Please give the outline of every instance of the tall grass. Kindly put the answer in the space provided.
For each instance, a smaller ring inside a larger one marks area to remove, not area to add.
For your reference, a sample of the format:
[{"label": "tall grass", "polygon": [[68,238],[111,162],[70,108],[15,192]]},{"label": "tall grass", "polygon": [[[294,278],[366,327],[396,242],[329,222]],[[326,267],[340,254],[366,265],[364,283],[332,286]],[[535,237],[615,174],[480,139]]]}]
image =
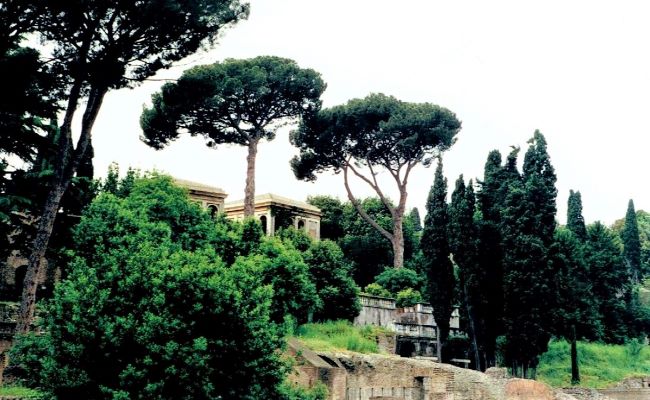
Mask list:
[{"label": "tall grass", "polygon": [[[650,348],[638,341],[634,340],[625,345],[611,345],[596,343],[578,342],[578,357],[580,369],[581,382],[579,386],[591,388],[604,388],[615,384],[628,377],[650,375]],[[554,341],[549,342],[549,350],[540,357],[540,363],[537,370],[537,379],[556,387],[570,387],[571,373],[570,346],[566,341]]]},{"label": "tall grass", "polygon": [[379,349],[376,338],[380,334],[386,332],[384,329],[370,326],[360,327],[354,327],[349,321],[332,321],[334,322],[314,323],[306,324],[299,327],[296,331],[295,336],[303,342],[308,347],[317,351],[352,351],[362,353],[378,353]]}]

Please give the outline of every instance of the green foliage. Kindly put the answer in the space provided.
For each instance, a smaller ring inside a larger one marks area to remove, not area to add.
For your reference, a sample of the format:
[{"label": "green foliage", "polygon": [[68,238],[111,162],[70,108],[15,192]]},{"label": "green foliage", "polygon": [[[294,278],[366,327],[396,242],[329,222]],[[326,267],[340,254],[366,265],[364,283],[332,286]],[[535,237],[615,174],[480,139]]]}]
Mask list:
[{"label": "green foliage", "polygon": [[584,242],[587,238],[586,226],[582,214],[582,203],[580,191],[575,192],[571,189],[568,200],[567,217],[567,229],[573,232],[580,241]]},{"label": "green foliage", "polygon": [[[642,278],[650,274],[650,213],[643,210],[637,210],[636,217],[639,235],[641,250],[640,248],[641,254],[640,260],[641,262]],[[626,218],[615,221],[611,228],[616,233],[620,236],[624,228]]]},{"label": "green foliage", "polygon": [[[144,109],[140,122],[143,132],[143,141],[149,146],[160,149],[186,132],[193,136],[200,135],[206,139],[207,146],[214,147],[220,144],[236,144],[248,147],[246,185],[244,204],[245,215],[253,216],[255,162],[258,142],[263,139],[272,140],[278,128],[295,119],[318,110],[321,105],[320,97],[326,86],[318,73],[310,69],[301,69],[295,61],[273,56],[260,56],[252,59],[241,60],[229,59],[209,65],[197,66],[186,71],[176,82],[165,84],[160,91],[152,96],[152,107]],[[279,218],[275,226],[284,226]]]},{"label": "green foliage", "polygon": [[364,293],[368,294],[368,295],[384,297],[392,297],[392,296],[391,292],[384,288],[380,285],[376,283],[372,283],[367,285],[364,289]]},{"label": "green foliage", "polygon": [[455,279],[450,258],[450,250],[448,240],[448,223],[449,219],[446,200],[447,190],[447,181],[442,172],[442,162],[439,158],[433,185],[428,196],[426,207],[427,211],[424,223],[420,245],[424,259],[424,268],[427,273],[428,283],[427,296],[429,301],[434,307],[434,318],[439,328],[440,334],[441,347],[444,348],[444,344],[449,332],[449,323],[453,308]]},{"label": "green foliage", "polygon": [[307,267],[295,250],[285,248],[278,239],[264,240],[253,254],[238,257],[232,266],[226,266],[217,253],[224,248],[213,245],[237,234],[213,219],[187,198],[185,191],[174,186],[170,178],[154,176],[148,179],[136,179],[130,194],[122,200],[109,193],[101,194],[88,209],[77,229],[76,239],[79,243],[69,277],[57,286],[52,302],[48,305],[43,334],[20,337],[12,355],[12,361],[26,371],[25,377],[30,386],[38,386],[60,398],[123,398],[141,396],[152,398],[212,398],[235,399],[276,398],[287,367],[277,351],[282,345],[284,315],[306,316],[317,298]]},{"label": "green foliage", "polygon": [[8,398],[28,399],[32,399],[36,400],[45,399],[45,394],[39,391],[32,389],[24,387],[18,386],[2,386],[0,389],[0,396],[4,396]]},{"label": "green foliage", "polygon": [[[151,76],[161,68],[168,68],[172,63],[193,53],[203,44],[213,42],[223,27],[234,23],[248,16],[248,5],[235,0],[185,1],[156,0],[148,3],[123,3],[110,7],[100,2],[48,2],[39,7],[40,21],[34,28],[55,45],[53,53],[57,56],[57,60],[74,79],[81,73],[90,84],[110,88],[118,88],[133,85],[133,81],[140,81]],[[81,70],[73,66],[82,60],[85,67]],[[115,20],[120,21],[119,29],[114,29]],[[80,38],[86,38],[81,46]],[[82,51],[87,46],[91,51]]]},{"label": "green foliage", "polygon": [[628,205],[623,229],[621,233],[621,238],[623,242],[623,255],[628,265],[631,277],[637,283],[642,279],[641,260],[641,246],[637,219],[633,201],[634,200],[630,199]]},{"label": "green foliage", "polygon": [[[610,345],[599,343],[578,342],[578,357],[580,361],[581,387],[596,388],[605,388],[615,384],[628,377],[637,376],[642,376],[650,374],[650,349],[646,346],[640,345],[637,340],[624,345]],[[570,379],[571,375],[570,366],[570,344],[564,340],[558,341],[554,340],[549,343],[549,348],[547,352],[541,355],[537,375],[538,379],[555,387],[566,387],[571,385]]]},{"label": "green foliage", "polygon": [[[503,235],[501,229],[501,208],[505,202],[505,196],[507,192],[508,180],[514,176],[519,176],[516,170],[516,153],[511,153],[505,166],[501,166],[502,158],[500,152],[496,150],[489,153],[484,169],[484,176],[483,181],[479,181],[480,189],[476,196],[478,211],[475,215],[475,220],[477,231],[477,242],[478,262],[476,268],[476,280],[468,280],[468,284],[479,283],[483,289],[476,289],[468,286],[468,296],[483,296],[482,310],[484,326],[483,344],[484,348],[483,358],[486,367],[496,366],[496,341],[498,336],[503,334],[503,259],[504,255],[503,246]],[[477,316],[481,316],[481,311],[477,309]],[[514,163],[514,171],[509,170]],[[514,155],[515,162],[510,162]]]},{"label": "green foliage", "polygon": [[452,112],[444,108],[428,103],[407,103],[382,94],[372,94],[363,99],[354,99],[345,104],[322,110],[314,117],[306,119],[291,137],[292,143],[300,149],[300,155],[292,159],[292,166],[298,179],[315,180],[315,173],[330,169],[337,171],[341,169],[348,158],[353,157],[362,162],[391,169],[406,162],[415,162],[430,163],[432,155],[437,151],[443,151],[452,145],[454,137],[460,129],[460,123]]},{"label": "green foliage", "polygon": [[[343,224],[344,236],[339,240],[339,244],[345,255],[353,264],[353,275],[355,280],[360,286],[364,286],[372,282],[381,271],[383,265],[392,265],[393,257],[392,248],[390,242],[364,220],[359,215],[350,202],[345,202],[343,210]],[[368,198],[361,201],[360,205],[369,216],[385,229],[389,229],[392,225],[392,220],[389,212],[378,198]],[[405,258],[409,257],[408,237],[405,237],[406,246]]]},{"label": "green foliage", "polygon": [[522,176],[516,174],[516,152],[509,158],[505,171],[510,175],[508,192],[501,212],[504,256],[504,322],[506,337],[506,358],[515,375],[526,377],[534,377],[539,354],[545,352],[551,335],[550,324],[552,312],[547,306],[552,299],[553,294],[549,284],[553,277],[549,255],[549,248],[553,242],[555,228],[556,196],[558,191],[555,187],[556,177],[548,155],[544,136],[537,130],[529,142],[529,147],[525,155]]},{"label": "green foliage", "polygon": [[410,307],[415,305],[419,303],[423,303],[424,300],[420,292],[409,287],[405,289],[399,291],[396,296],[396,307]]},{"label": "green foliage", "polygon": [[326,386],[318,380],[312,388],[306,388],[286,382],[280,387],[280,395],[283,400],[327,400],[328,396],[328,391]]},{"label": "green foliage", "polygon": [[[344,182],[349,198],[364,221],[391,243],[393,254],[393,266],[399,268],[404,265],[405,255],[404,231],[403,226],[409,174],[416,164],[430,165],[434,156],[449,148],[460,128],[460,122],[453,113],[446,109],[429,103],[407,103],[382,94],[372,94],[363,99],[354,99],[345,104],[321,111],[304,119],[299,128],[291,134],[290,140],[301,152],[290,161],[296,178],[303,180],[316,180],[316,173],[330,170],[337,172],[343,171]],[[392,224],[387,228],[363,210],[350,187],[348,177],[349,171],[360,178],[374,190],[389,213]],[[378,169],[388,170],[394,178],[399,194],[397,205],[392,204],[379,186],[376,176]],[[361,284],[368,284],[367,280],[357,281]]]},{"label": "green foliage", "polygon": [[422,231],[422,223],[418,208],[417,207],[413,207],[411,211],[408,216],[408,217],[411,222],[413,226],[413,231],[418,232]]},{"label": "green foliage", "polygon": [[382,287],[388,290],[391,294],[395,295],[399,292],[408,288],[414,289],[417,291],[421,289],[423,285],[423,277],[419,275],[416,271],[404,267],[402,268],[397,268],[387,267],[384,271],[375,278],[375,282]]},{"label": "green foliage", "polygon": [[591,280],[589,273],[589,267],[585,260],[585,247],[574,232],[566,228],[558,227],[555,234],[554,242],[549,249],[551,267],[554,272],[553,283],[554,300],[552,304],[554,335],[569,340],[573,337],[572,326],[576,329],[577,338],[595,340],[602,337],[603,331],[598,305],[594,298]]},{"label": "green foliage", "polygon": [[321,306],[313,315],[313,321],[336,320],[342,319],[352,320],[357,316],[361,308],[358,298],[359,289],[350,275],[351,265],[346,261],[342,252],[337,244],[329,240],[323,240],[313,243],[304,255],[305,262],[308,266],[312,281],[316,287],[317,294],[321,302]]},{"label": "green foliage", "polygon": [[317,351],[338,351],[345,350],[363,353],[378,353],[379,349],[377,345],[377,336],[389,333],[382,328],[371,326],[355,327],[348,321],[331,321],[322,323],[306,324],[299,327],[296,334],[297,338],[310,348]]},{"label": "green foliage", "polygon": [[629,274],[613,232],[599,222],[597,222],[587,227],[588,238],[587,245],[586,260],[589,265],[593,296],[602,317],[602,322],[604,329],[604,335],[602,339],[609,343],[623,343],[627,337],[627,328],[625,323],[626,315],[626,304],[625,299],[631,289],[628,282]]},{"label": "green foliage", "polygon": [[[489,282],[486,271],[481,268],[479,261],[479,244],[478,225],[474,220],[476,200],[471,179],[466,187],[462,174],[456,182],[449,207],[449,240],[454,262],[458,266],[459,284],[458,294],[461,306],[461,325],[470,336],[475,347],[472,356],[477,369],[484,370],[486,366],[486,316],[489,312],[488,307],[487,283]],[[483,358],[479,355],[483,353]]]},{"label": "green foliage", "polygon": [[280,237],[284,242],[289,244],[294,248],[302,252],[306,251],[314,244],[314,240],[302,229],[296,229],[293,227],[289,227],[287,228],[282,228],[276,231],[276,236]]},{"label": "green foliage", "polygon": [[337,198],[326,195],[321,195],[317,196],[309,196],[306,202],[317,207],[318,207],[322,212],[320,227],[320,233],[321,239],[328,239],[336,241],[344,235],[343,218],[343,203]]},{"label": "green foliage", "polygon": [[205,136],[208,146],[228,143],[248,145],[250,141],[265,138],[271,140],[275,137],[275,129],[288,118],[294,118],[320,108],[320,96],[326,87],[319,74],[311,69],[302,69],[292,60],[271,56],[260,56],[252,59],[239,60],[231,59],[209,65],[198,66],[185,71],[177,82],[165,84],[159,93],[152,95],[153,107],[144,110],[141,119],[145,142],[152,147],[160,148],[180,135],[182,129],[192,134]]},{"label": "green foliage", "polygon": [[262,242],[257,254],[253,255],[247,259],[238,258],[234,264],[242,264],[252,269],[259,268],[263,276],[264,283],[272,286],[274,291],[271,315],[272,320],[278,323],[282,322],[289,315],[299,323],[307,322],[311,313],[324,305],[317,294],[317,289],[311,278],[308,265],[304,261],[300,252],[294,249],[286,247],[279,238],[269,237]]}]

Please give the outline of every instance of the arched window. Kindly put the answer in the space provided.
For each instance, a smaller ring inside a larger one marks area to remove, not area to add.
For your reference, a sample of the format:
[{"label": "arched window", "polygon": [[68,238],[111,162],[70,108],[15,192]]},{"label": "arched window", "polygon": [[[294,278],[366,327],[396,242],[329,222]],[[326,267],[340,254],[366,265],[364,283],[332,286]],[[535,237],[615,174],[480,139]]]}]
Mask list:
[{"label": "arched window", "polygon": [[267,218],[266,216],[262,216],[261,215],[260,220],[262,227],[262,229],[265,235],[267,234]]},{"label": "arched window", "polygon": [[297,228],[300,230],[303,230],[305,227],[305,221],[301,219],[298,222]]},{"label": "arched window", "polygon": [[208,208],[209,212],[212,218],[214,219],[218,211],[218,207],[212,204],[208,206]]}]

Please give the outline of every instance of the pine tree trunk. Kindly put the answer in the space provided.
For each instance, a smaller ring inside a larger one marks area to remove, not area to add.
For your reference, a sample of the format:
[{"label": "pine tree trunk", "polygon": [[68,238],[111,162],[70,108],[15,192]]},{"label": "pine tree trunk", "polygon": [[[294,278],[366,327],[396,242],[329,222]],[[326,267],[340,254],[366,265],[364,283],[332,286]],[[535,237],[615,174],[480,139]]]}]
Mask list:
[{"label": "pine tree trunk", "polygon": [[257,150],[259,139],[250,139],[248,146],[247,165],[247,169],[244,204],[244,217],[254,216],[255,206],[255,166]]},{"label": "pine tree trunk", "polygon": [[77,83],[72,87],[65,118],[60,130],[59,149],[55,163],[55,177],[47,196],[43,211],[40,217],[36,234],[28,259],[28,263],[24,281],[21,302],[15,333],[23,334],[28,332],[34,318],[36,300],[37,282],[42,264],[52,232],[61,201],[91,141],[91,131],[102,103],[106,90],[102,88],[94,88],[90,90],[88,101],[82,120],[82,127],[76,150],[72,148],[71,129],[72,118],[79,99],[81,84]]},{"label": "pine tree trunk", "polygon": [[403,223],[403,215],[395,215],[393,222],[393,235],[392,244],[394,256],[393,264],[394,268],[399,268],[403,267],[404,261],[404,246]]},{"label": "pine tree trunk", "polygon": [[575,325],[573,325],[572,328],[571,352],[571,369],[572,373],[571,384],[576,385],[580,383],[580,379],[578,359],[577,350],[577,342]]},{"label": "pine tree trunk", "polygon": [[20,334],[28,332],[34,316],[38,278],[41,273],[41,269],[60,203],[67,186],[65,181],[58,180],[48,194],[44,209],[39,221],[35,238],[32,245],[31,252],[28,259],[28,263],[25,277],[23,283],[23,288],[21,304],[15,333]]}]

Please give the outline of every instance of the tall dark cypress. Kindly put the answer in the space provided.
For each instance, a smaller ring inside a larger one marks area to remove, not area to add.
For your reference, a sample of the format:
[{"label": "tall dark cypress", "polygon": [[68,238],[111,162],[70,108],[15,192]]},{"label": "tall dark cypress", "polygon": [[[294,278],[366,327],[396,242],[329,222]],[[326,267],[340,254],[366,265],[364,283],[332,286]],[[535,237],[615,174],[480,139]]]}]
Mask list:
[{"label": "tall dark cypress", "polygon": [[630,290],[629,274],[619,248],[616,242],[615,234],[600,222],[596,222],[587,228],[588,235],[586,259],[592,284],[593,298],[602,317],[603,333],[602,340],[609,343],[623,343],[627,338],[628,331],[625,324],[626,312],[626,298]]},{"label": "tall dark cypress", "polygon": [[553,276],[548,255],[555,229],[556,198],[557,192],[555,187],[556,177],[547,152],[546,141],[541,132],[537,131],[529,142],[529,147],[525,155],[522,175],[518,179],[513,171],[516,159],[507,161],[506,169],[513,178],[509,180],[509,188],[502,212],[502,226],[504,257],[504,319],[506,335],[506,359],[515,375],[534,378],[539,355],[546,351],[551,334],[550,324],[552,315],[548,305],[552,295],[551,284]]},{"label": "tall dark cypress", "polygon": [[[507,176],[506,170],[502,165],[502,156],[498,150],[494,150],[489,153],[485,164],[483,181],[479,182],[480,189],[476,196],[481,218],[477,220],[478,250],[478,261],[477,270],[481,273],[482,281],[483,310],[484,332],[482,336],[483,342],[483,353],[482,357],[486,368],[496,365],[496,338],[503,334],[503,262],[502,237],[500,229],[501,221],[501,213],[507,190]],[[516,171],[516,154],[514,166]]]},{"label": "tall dark cypress", "polygon": [[466,188],[462,174],[456,182],[449,208],[449,240],[453,258],[459,269],[461,309],[467,319],[467,326],[473,349],[474,362],[477,369],[485,370],[484,346],[482,342],[484,334],[482,319],[483,287],[484,280],[478,265],[477,230],[474,220],[475,202],[475,197],[472,186],[472,180]]},{"label": "tall dark cypress", "polygon": [[575,234],[578,239],[583,242],[587,239],[587,234],[585,222],[582,213],[582,204],[581,195],[579,191],[570,190],[568,201],[567,216],[567,222],[566,227]]},{"label": "tall dark cypress", "polygon": [[543,135],[537,129],[533,137],[529,141],[530,146],[525,155],[523,166],[523,177],[528,199],[530,205],[534,206],[533,218],[530,221],[534,223],[530,228],[532,233],[540,238],[546,246],[550,246],[553,240],[556,223],[555,224],[557,190],[555,185],[557,180],[554,169],[550,161],[550,157],[547,151],[547,144]]},{"label": "tall dark cypress", "polygon": [[555,234],[554,242],[548,251],[554,278],[553,299],[548,305],[553,311],[552,331],[555,336],[564,338],[571,343],[572,373],[572,383],[577,384],[580,380],[577,356],[577,339],[596,340],[602,335],[602,327],[598,307],[594,299],[588,268],[585,258],[584,251],[585,245],[572,231],[563,227],[557,227]]},{"label": "tall dark cypress", "polygon": [[634,282],[638,283],[642,277],[640,268],[641,264],[641,250],[638,226],[634,204],[631,198],[628,203],[624,227],[621,233],[621,237],[624,246],[623,255],[628,266],[631,277]]},{"label": "tall dark cypress", "polygon": [[422,251],[424,267],[428,276],[428,296],[433,308],[434,318],[439,330],[439,339],[438,354],[439,360],[445,361],[447,357],[444,347],[449,334],[450,324],[450,319],[453,309],[453,302],[455,282],[448,240],[448,218],[446,198],[447,194],[447,181],[443,174],[443,162],[439,159],[435,174],[434,182],[429,194],[426,205],[427,213],[425,219],[420,246]]}]

